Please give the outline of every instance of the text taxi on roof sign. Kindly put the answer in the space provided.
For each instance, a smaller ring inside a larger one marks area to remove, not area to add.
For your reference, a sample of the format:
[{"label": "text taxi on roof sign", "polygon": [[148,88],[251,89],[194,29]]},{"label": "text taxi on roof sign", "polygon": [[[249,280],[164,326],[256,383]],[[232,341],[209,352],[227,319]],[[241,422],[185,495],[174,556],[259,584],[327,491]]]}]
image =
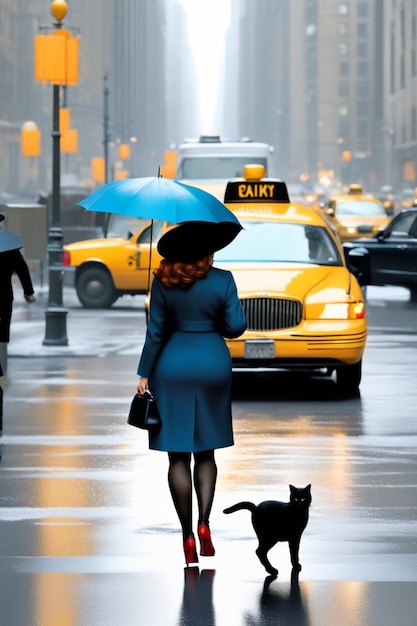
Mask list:
[{"label": "text taxi on roof sign", "polygon": [[263,166],[259,165],[246,165],[244,169],[244,179],[230,181],[227,185],[224,200],[225,204],[236,203],[241,203],[249,199],[252,202],[273,202],[290,203],[287,188],[285,182],[277,180],[263,178],[264,172]]}]

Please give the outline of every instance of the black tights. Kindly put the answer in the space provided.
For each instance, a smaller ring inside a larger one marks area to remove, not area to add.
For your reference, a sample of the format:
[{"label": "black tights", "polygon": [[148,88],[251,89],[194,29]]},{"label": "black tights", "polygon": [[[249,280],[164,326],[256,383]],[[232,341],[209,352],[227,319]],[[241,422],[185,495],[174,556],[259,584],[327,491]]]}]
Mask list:
[{"label": "black tights", "polygon": [[193,481],[191,475],[191,453],[168,452],[169,461],[168,482],[173,501],[181,524],[184,541],[192,532],[192,490],[193,482],[197,497],[198,507],[198,523],[204,521],[208,523],[214,497],[217,474],[217,468],[214,456],[214,450],[208,450],[194,454],[194,462]]}]

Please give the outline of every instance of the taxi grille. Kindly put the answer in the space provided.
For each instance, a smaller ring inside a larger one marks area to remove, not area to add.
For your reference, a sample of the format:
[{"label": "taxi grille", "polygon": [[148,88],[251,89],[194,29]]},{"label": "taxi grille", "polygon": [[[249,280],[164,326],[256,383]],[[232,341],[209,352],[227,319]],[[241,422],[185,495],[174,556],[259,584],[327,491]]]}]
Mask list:
[{"label": "taxi grille", "polygon": [[258,331],[270,331],[293,327],[297,325],[301,322],[302,310],[302,306],[301,302],[287,299],[269,298],[248,298],[240,300],[247,320],[247,330]]}]

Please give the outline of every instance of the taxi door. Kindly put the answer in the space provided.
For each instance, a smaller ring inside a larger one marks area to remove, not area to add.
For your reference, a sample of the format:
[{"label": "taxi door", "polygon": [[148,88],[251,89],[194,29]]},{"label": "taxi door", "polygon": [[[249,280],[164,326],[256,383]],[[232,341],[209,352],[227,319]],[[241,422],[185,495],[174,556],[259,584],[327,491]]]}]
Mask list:
[{"label": "taxi door", "polygon": [[158,267],[162,257],[157,250],[157,242],[163,231],[166,223],[162,221],[153,221],[153,223],[145,228],[138,236],[136,241],[135,264],[136,269],[135,274],[135,279],[139,289],[146,291],[152,282],[153,276],[153,271]]}]

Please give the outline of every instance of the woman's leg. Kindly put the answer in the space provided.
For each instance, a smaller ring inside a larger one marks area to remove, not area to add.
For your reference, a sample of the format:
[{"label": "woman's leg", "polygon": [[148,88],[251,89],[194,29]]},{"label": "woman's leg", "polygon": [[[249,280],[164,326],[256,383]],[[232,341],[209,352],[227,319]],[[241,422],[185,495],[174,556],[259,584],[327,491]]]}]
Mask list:
[{"label": "woman's leg", "polygon": [[194,484],[197,496],[199,516],[198,523],[204,522],[208,524],[215,492],[216,481],[217,477],[217,468],[214,456],[214,450],[208,450],[194,454],[195,463],[194,468]]},{"label": "woman's leg", "polygon": [[191,460],[191,453],[169,452],[168,455],[169,459],[168,482],[171,494],[181,525],[184,542],[192,533],[192,483],[190,466]]}]

